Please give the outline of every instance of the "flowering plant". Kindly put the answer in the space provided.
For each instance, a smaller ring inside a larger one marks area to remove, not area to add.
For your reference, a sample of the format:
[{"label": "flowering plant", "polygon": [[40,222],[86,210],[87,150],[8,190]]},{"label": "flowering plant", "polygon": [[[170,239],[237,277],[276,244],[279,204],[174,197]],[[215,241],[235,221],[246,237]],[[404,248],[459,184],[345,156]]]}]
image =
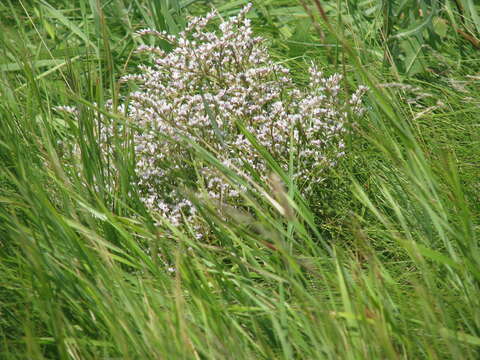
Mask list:
[{"label": "flowering plant", "polygon": [[[123,76],[123,83],[132,80],[139,85],[139,90],[129,94],[117,110],[126,114],[130,122],[135,125],[134,141],[136,156],[136,172],[144,203],[151,209],[159,212],[175,223],[179,223],[183,215],[192,216],[196,210],[178,191],[178,186],[188,178],[193,178],[193,184],[201,180],[211,198],[220,198],[224,201],[234,201],[239,192],[218,176],[216,170],[207,166],[195,170],[189,161],[193,150],[184,139],[206,143],[224,165],[243,171],[254,170],[265,180],[269,172],[266,161],[247,138],[239,125],[254,136],[259,144],[267,149],[283,169],[287,169],[292,150],[295,157],[295,176],[298,181],[307,183],[316,179],[323,170],[335,165],[338,158],[344,155],[344,138],[348,114],[362,114],[361,96],[367,88],[361,87],[348,99],[341,90],[341,76],[337,74],[326,78],[314,65],[310,69],[310,83],[302,89],[294,84],[287,68],[272,62],[262,38],[253,36],[250,20],[245,17],[251,6],[247,5],[237,16],[221,22],[217,32],[208,30],[207,25],[218,14],[214,11],[203,17],[192,18],[185,29],[177,36],[152,30],[139,31],[140,36],[152,35],[170,43],[173,48],[169,53],[152,46],[141,46],[138,51],[153,56],[153,66],[140,65],[140,74]],[[101,138],[106,142],[114,134],[113,127],[105,126]]]}]

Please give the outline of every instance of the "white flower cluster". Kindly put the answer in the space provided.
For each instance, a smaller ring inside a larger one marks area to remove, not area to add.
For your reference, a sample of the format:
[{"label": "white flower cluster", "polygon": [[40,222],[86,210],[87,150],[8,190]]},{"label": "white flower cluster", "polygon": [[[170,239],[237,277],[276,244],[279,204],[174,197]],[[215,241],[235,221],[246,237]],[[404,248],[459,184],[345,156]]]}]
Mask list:
[{"label": "white flower cluster", "polygon": [[251,5],[247,5],[237,16],[221,22],[218,31],[208,31],[207,24],[218,15],[215,11],[202,18],[192,18],[186,29],[177,36],[151,30],[141,30],[139,35],[153,35],[171,44],[173,49],[169,52],[150,46],[140,46],[139,51],[153,56],[153,65],[140,67],[140,74],[124,76],[123,81],[135,80],[140,89],[130,94],[125,102],[119,108],[135,126],[136,171],[144,202],[150,208],[161,213],[175,223],[180,223],[182,216],[192,216],[195,208],[175,190],[189,178],[197,185],[202,183],[211,197],[226,201],[238,198],[238,192],[207,166],[199,169],[192,165],[192,149],[184,142],[185,137],[208,145],[225,165],[234,167],[247,173],[253,169],[265,179],[270,171],[265,160],[238,127],[239,122],[267,149],[280,165],[287,169],[290,155],[293,150],[296,179],[301,182],[316,181],[323,170],[335,165],[338,158],[344,155],[346,124],[349,113],[357,116],[364,111],[360,101],[366,88],[361,86],[350,98],[345,98],[341,89],[341,75],[326,77],[314,65],[310,70],[310,83],[302,89],[294,84],[287,68],[276,64],[270,58],[262,38],[253,36],[250,20],[245,17]]}]

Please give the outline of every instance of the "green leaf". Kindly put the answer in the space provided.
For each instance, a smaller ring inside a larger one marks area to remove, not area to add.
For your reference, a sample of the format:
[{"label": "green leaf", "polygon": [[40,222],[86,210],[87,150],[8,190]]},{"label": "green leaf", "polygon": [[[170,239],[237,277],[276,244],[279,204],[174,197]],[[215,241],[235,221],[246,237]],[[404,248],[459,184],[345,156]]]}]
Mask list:
[{"label": "green leaf", "polygon": [[445,20],[440,17],[435,17],[433,20],[433,28],[436,34],[440,36],[441,37],[445,37],[448,31],[448,27],[449,28]]},{"label": "green leaf", "polygon": [[436,12],[433,8],[429,15],[424,19],[418,21],[411,25],[408,29],[401,31],[394,35],[389,38],[391,39],[400,39],[409,37],[415,35],[419,33],[430,24]]},{"label": "green leaf", "polygon": [[56,19],[69,29],[86,43],[94,49],[98,56],[98,48],[89,38],[86,33],[81,30],[78,26],[68,19],[58,10],[54,8],[44,0],[41,0],[41,2],[44,6],[45,10],[50,13],[51,16]]}]

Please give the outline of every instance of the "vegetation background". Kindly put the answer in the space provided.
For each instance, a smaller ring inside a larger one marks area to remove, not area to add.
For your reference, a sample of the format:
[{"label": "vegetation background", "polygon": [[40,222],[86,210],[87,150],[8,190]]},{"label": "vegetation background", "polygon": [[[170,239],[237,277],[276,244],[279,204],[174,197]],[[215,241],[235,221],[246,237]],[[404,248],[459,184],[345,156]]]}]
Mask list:
[{"label": "vegetation background", "polygon": [[[480,252],[479,248],[480,178],[480,6],[475,0],[254,0],[250,15],[256,33],[268,39],[273,58],[289,67],[299,83],[305,82],[305,71],[312,60],[321,65],[326,73],[342,73],[346,87],[368,84],[367,112],[348,141],[348,155],[308,199],[303,198],[289,174],[279,173],[284,186],[257,185],[265,190],[263,200],[245,198],[249,212],[233,214],[226,222],[213,204],[202,202],[202,215],[215,229],[209,241],[198,241],[187,231],[164,225],[155,227],[131,183],[133,150],[127,148],[114,159],[118,172],[102,159],[95,134],[97,105],[122,93],[117,79],[135,71],[141,59],[132,52],[143,40],[133,34],[144,27],[176,33],[185,25],[187,15],[202,15],[215,6],[224,18],[237,13],[247,2],[242,0],[205,1],[133,0],[3,0],[0,5],[0,359],[476,359],[480,357]],[[82,150],[80,174],[68,174],[62,163],[62,142],[76,142]],[[76,124],[52,111],[54,105],[85,106],[93,110]],[[221,166],[207,150],[194,143],[198,160]],[[121,185],[112,193],[108,184],[113,176]],[[174,264],[176,271],[166,271],[164,263]]]}]

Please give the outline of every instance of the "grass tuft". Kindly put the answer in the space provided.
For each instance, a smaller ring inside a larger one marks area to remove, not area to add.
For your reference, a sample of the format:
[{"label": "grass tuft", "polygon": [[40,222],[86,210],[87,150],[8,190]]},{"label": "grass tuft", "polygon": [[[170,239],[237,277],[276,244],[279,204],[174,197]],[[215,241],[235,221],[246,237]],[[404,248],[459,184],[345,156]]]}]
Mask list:
[{"label": "grass tuft", "polygon": [[[98,134],[101,116],[125,124],[124,114],[108,111],[107,98],[117,103],[127,91],[117,80],[134,71],[143,60],[132,53],[140,45],[155,45],[133,34],[144,27],[177,34],[186,24],[188,15],[203,15],[214,6],[224,18],[237,14],[247,1],[132,1],[6,0],[0,7],[0,359],[379,359],[478,359],[480,352],[480,252],[479,248],[480,192],[479,66],[480,8],[473,0],[392,2],[255,0],[250,17],[256,34],[267,37],[274,60],[289,68],[297,85],[307,83],[306,69],[313,60],[328,74],[342,73],[344,86],[350,90],[365,82],[369,85],[366,116],[358,121],[346,142],[347,156],[320,182],[311,181],[313,191],[305,196],[291,169],[284,170],[272,153],[240,123],[239,128],[273,173],[265,180],[253,172],[249,179],[224,166],[211,145],[185,138],[192,149],[191,167],[209,164],[231,187],[245,187],[239,207],[207,197],[203,188],[178,188],[199,210],[198,217],[209,231],[208,239],[198,240],[192,223],[179,227],[144,206],[134,177],[135,153],[127,130],[115,134],[119,150],[105,157]],[[54,110],[59,105],[76,106],[80,111],[78,121]],[[76,157],[65,157],[75,143],[79,150]],[[290,151],[289,165],[296,160]]]}]

